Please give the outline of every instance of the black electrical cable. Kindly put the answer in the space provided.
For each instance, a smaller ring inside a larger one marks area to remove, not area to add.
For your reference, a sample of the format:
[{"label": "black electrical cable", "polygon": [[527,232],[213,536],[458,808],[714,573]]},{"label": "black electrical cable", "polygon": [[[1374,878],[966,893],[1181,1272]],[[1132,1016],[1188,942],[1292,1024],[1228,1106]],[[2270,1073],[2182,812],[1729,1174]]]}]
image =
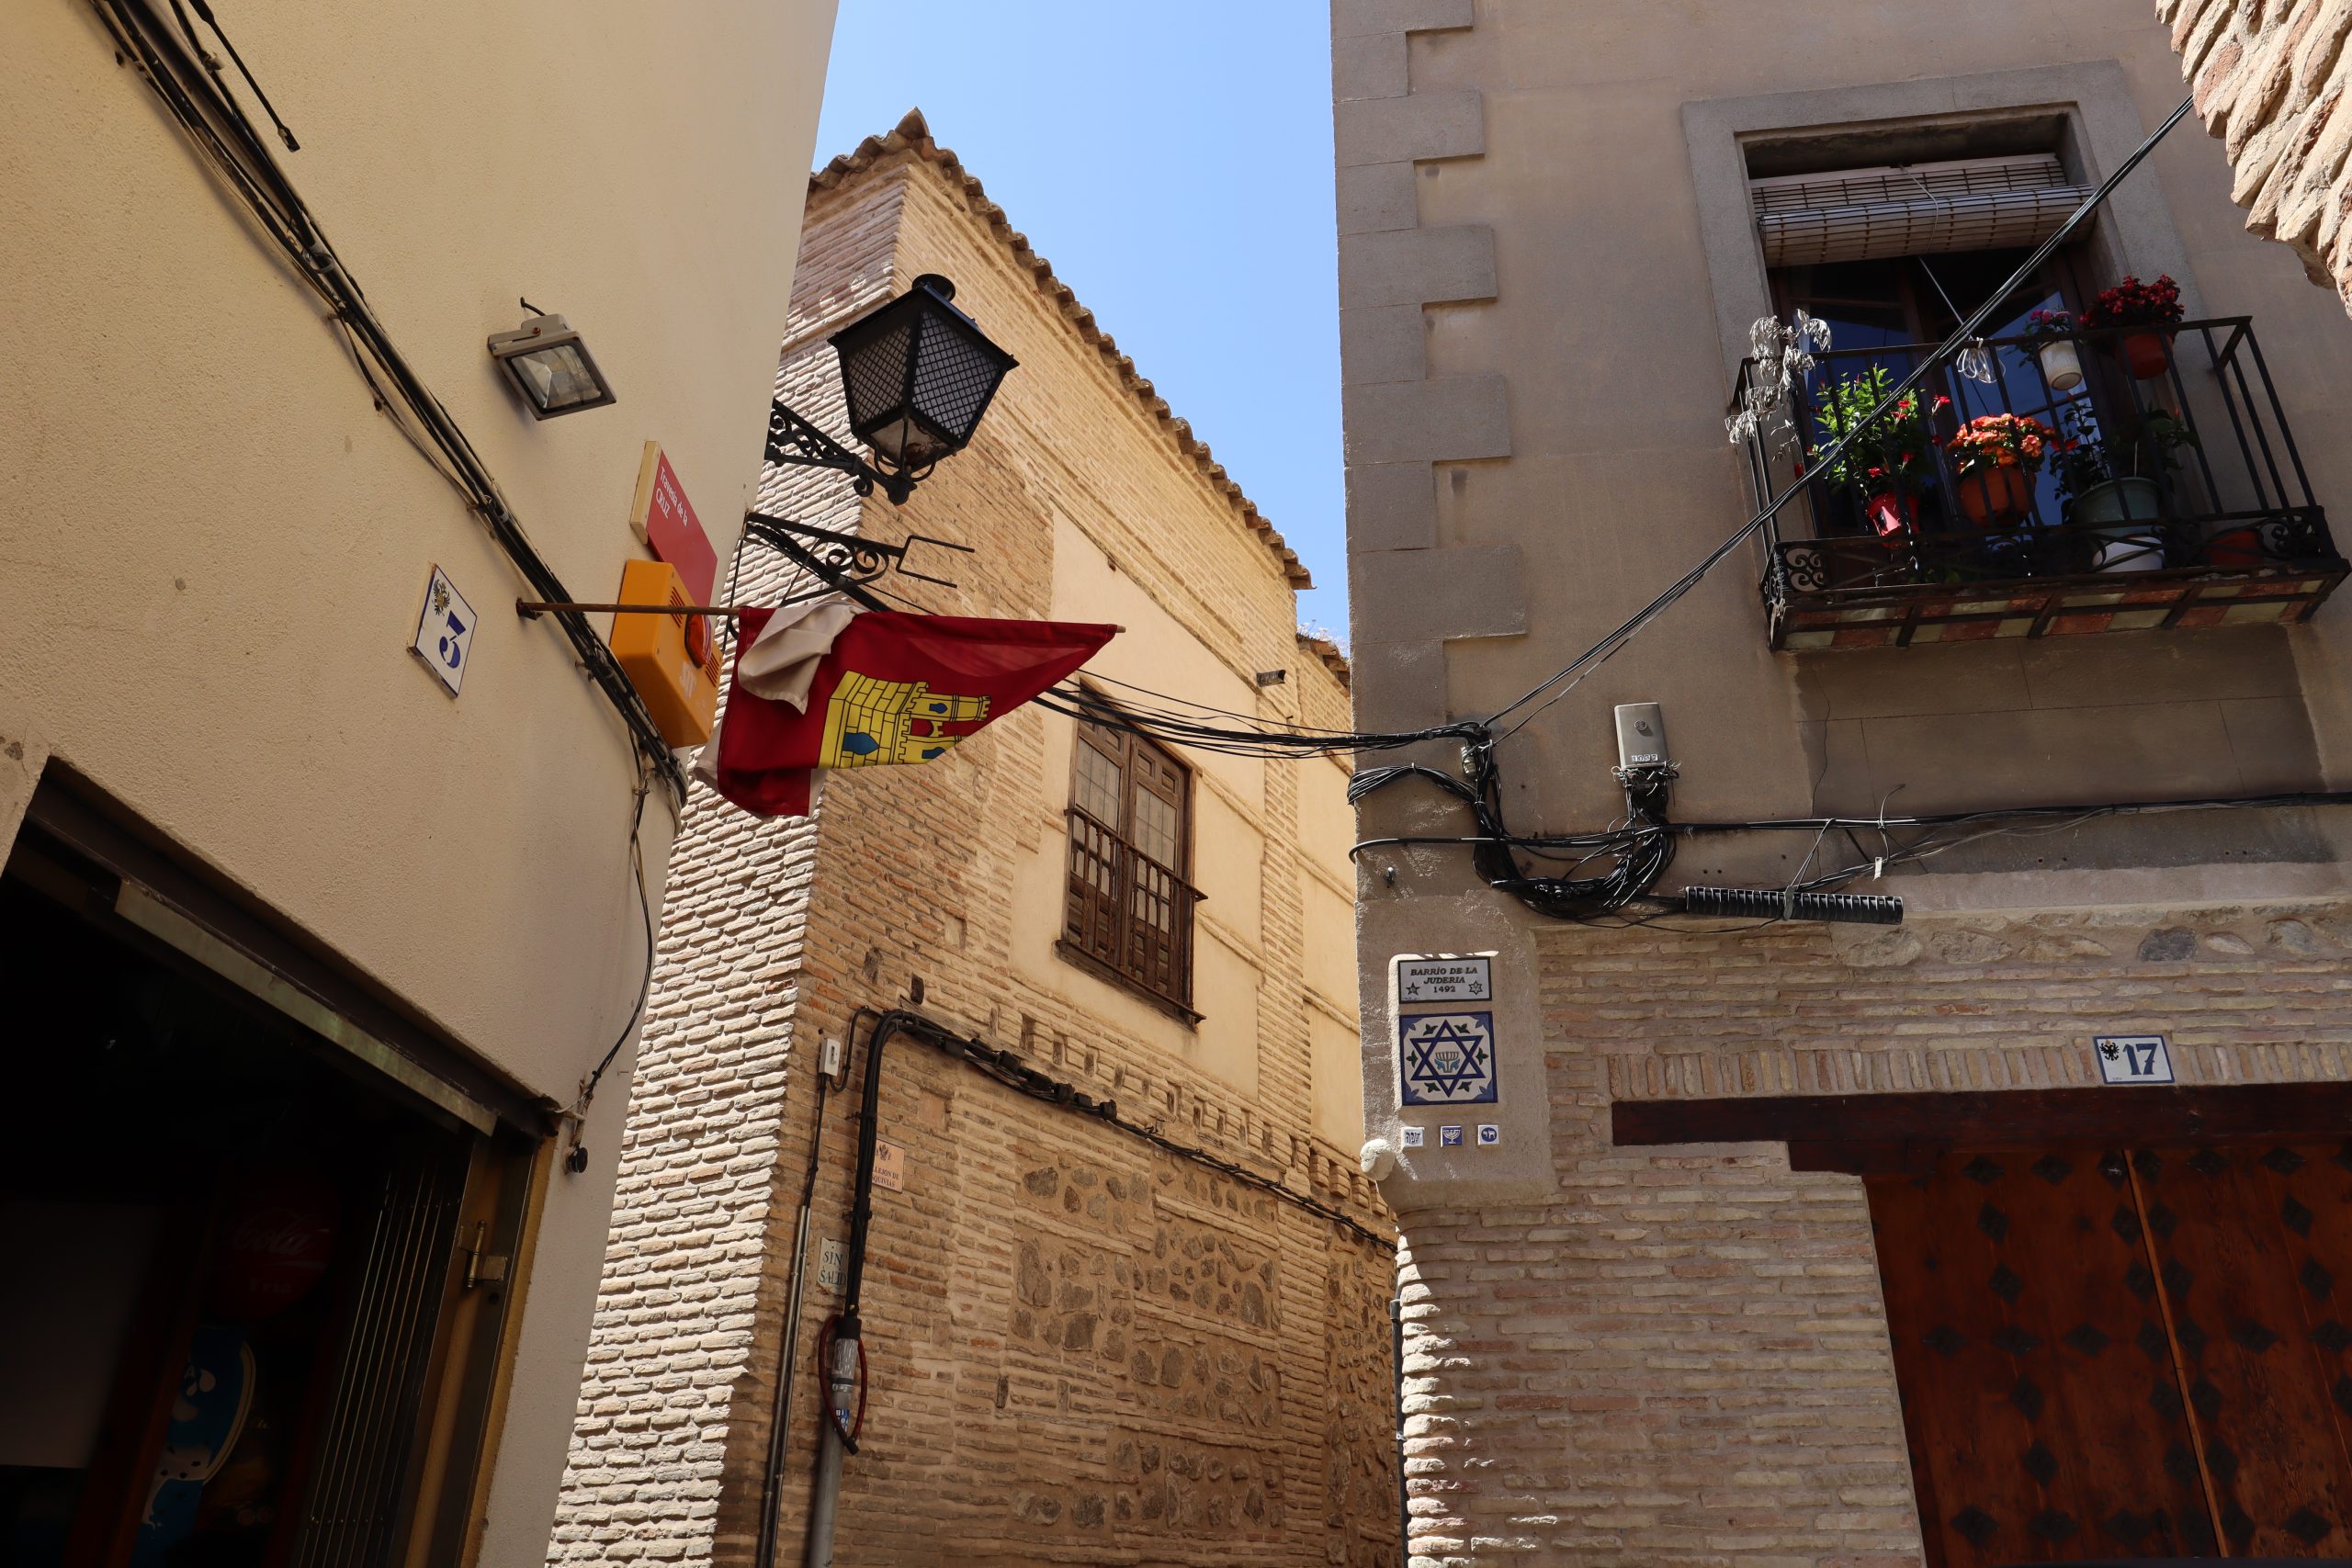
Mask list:
[{"label": "black electrical cable", "polygon": [[[881,1015],[870,1038],[882,1038],[886,1023],[891,1036],[901,1034],[915,1038],[991,1079],[1025,1095],[1086,1115],[1158,1147],[1341,1227],[1380,1248],[1393,1247],[1394,1242],[1345,1213],[1237,1163],[1165,1135],[1159,1129],[1122,1116],[1114,1100],[1099,1100],[1078,1087],[1027,1066],[1014,1052],[994,1047],[977,1038],[960,1035],[944,1024],[910,1010],[899,1010]],[[868,1055],[869,1081],[879,1081],[874,1055]],[[853,1238],[853,1263],[864,1237],[861,1230]]]},{"label": "black electrical cable", "polygon": [[300,152],[300,143],[283,120],[235,47],[220,26],[206,0],[188,0],[188,5],[213,32],[271,120],[286,148],[290,152]]},{"label": "black electrical cable", "polygon": [[[134,65],[167,109],[307,285],[328,306],[376,400],[413,443],[441,454],[434,468],[460,491],[537,597],[550,602],[573,598],[529,541],[483,461],[451,416],[401,355],[321,226],[199,45],[183,13],[177,31],[144,0],[89,0],[123,58]],[[645,761],[666,780],[676,802],[685,799],[685,777],[635,688],[583,614],[553,612],[583,667],[618,713]],[[206,5],[197,4],[198,10],[250,82],[253,78]],[[289,148],[297,145],[255,83],[253,88]]]},{"label": "black electrical cable", "polygon": [[1332,737],[1352,737],[1356,732],[1342,730],[1285,719],[1270,719],[1261,715],[1243,714],[1114,678],[1091,670],[1086,674],[1087,682],[1112,685],[1196,713],[1254,726],[1273,725],[1280,733]]},{"label": "black electrical cable", "polygon": [[641,848],[640,829],[650,779],[641,770],[634,797],[628,851],[645,936],[645,957],[639,989],[632,1011],[610,1047],[584,1080],[579,1097],[562,1114],[571,1126],[571,1141],[566,1158],[567,1168],[576,1174],[584,1169],[587,1151],[582,1139],[585,1115],[599,1084],[645,1013],[656,961],[657,944]]},{"label": "black electrical cable", "polygon": [[[805,1291],[806,1247],[808,1228],[820,1171],[825,1114],[831,1081],[820,1066],[816,1075],[816,1098],[809,1128],[808,1154],[798,1207],[789,1311],[779,1352],[777,1378],[763,1483],[760,1521],[753,1568],[773,1568],[778,1546],[779,1501],[790,1438],[801,1302]],[[875,1016],[872,1009],[861,1008],[852,1015],[845,1032],[844,1050],[854,1043],[859,1022]]]},{"label": "black electrical cable", "polygon": [[1048,710],[1109,728],[1210,752],[1272,760],[1396,750],[1427,741],[1451,739],[1472,741],[1485,735],[1482,727],[1471,722],[1456,722],[1409,732],[1354,732],[1304,729],[1288,725],[1244,728],[1205,724],[1189,715],[1110,700],[1080,685],[1053,688],[1035,700]]}]

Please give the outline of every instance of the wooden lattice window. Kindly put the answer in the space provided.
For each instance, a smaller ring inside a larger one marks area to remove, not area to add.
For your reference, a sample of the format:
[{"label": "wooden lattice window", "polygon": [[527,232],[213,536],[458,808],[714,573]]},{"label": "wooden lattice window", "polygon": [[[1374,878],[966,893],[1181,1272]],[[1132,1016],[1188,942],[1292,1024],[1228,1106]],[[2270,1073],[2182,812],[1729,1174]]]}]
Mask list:
[{"label": "wooden lattice window", "polygon": [[1201,897],[1186,879],[1191,852],[1191,776],[1187,767],[1148,739],[1102,724],[1080,722],[1075,751],[1071,804],[1068,812],[1069,854],[1064,931],[1057,950],[1080,965],[1135,990],[1192,1021],[1200,1017],[1192,1008],[1193,907]]}]

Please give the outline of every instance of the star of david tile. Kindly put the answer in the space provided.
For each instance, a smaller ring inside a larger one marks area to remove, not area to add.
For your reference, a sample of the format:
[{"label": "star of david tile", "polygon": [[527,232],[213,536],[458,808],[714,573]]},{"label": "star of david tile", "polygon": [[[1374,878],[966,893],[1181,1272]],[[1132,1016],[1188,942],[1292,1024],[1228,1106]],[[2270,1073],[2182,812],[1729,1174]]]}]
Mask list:
[{"label": "star of david tile", "polygon": [[1413,1016],[1403,1018],[1402,1053],[1405,1103],[1430,1104],[1487,1103],[1496,1101],[1494,1047],[1491,1015],[1483,1011]]}]

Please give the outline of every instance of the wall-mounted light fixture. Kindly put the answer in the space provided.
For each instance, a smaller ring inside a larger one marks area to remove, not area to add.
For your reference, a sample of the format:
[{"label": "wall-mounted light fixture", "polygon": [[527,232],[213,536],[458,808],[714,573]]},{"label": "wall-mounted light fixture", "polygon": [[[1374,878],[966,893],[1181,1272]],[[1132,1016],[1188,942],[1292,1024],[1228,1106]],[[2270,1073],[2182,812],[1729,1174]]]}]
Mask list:
[{"label": "wall-mounted light fixture", "polygon": [[540,420],[614,403],[616,400],[581,337],[560,315],[539,313],[525,300],[523,308],[535,312],[517,331],[492,334],[486,342],[490,353],[519,391],[536,418]]},{"label": "wall-mounted light fixture", "polygon": [[1254,680],[1258,687],[1263,689],[1286,683],[1287,676],[1286,669],[1254,672]]}]

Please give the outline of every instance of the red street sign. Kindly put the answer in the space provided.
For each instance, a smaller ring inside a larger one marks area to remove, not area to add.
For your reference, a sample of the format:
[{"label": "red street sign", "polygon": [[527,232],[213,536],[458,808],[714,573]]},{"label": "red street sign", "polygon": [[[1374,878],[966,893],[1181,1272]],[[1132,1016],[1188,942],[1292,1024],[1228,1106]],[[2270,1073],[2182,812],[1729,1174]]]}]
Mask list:
[{"label": "red street sign", "polygon": [[713,604],[718,562],[715,550],[659,444],[647,442],[632,510],[631,525],[658,558],[676,568],[695,604]]}]

